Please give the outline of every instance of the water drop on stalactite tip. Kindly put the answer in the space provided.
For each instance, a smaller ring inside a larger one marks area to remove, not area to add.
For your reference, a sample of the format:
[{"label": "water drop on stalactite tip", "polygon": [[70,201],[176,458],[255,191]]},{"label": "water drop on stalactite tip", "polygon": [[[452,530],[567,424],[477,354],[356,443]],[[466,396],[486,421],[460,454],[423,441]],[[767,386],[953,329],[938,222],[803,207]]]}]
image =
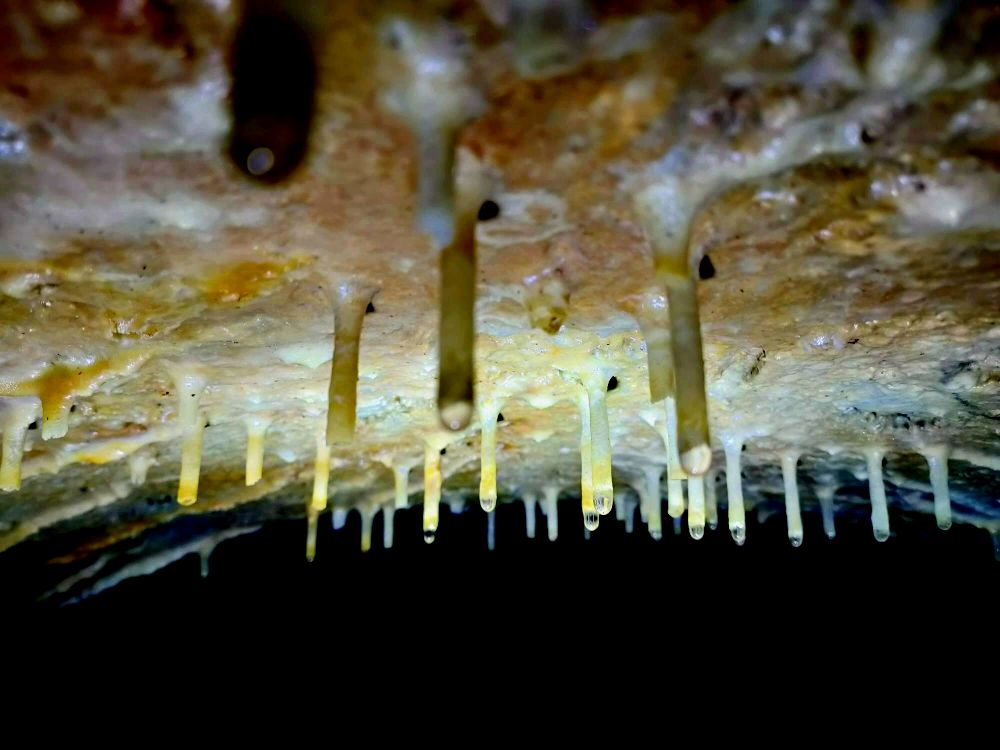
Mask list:
[{"label": "water drop on stalactite tip", "polygon": [[434,541],[439,519],[442,481],[441,466],[441,451],[444,446],[443,441],[429,440],[425,443],[424,474],[423,529],[425,542],[430,543]]},{"label": "water drop on stalactite tip", "polygon": [[591,425],[589,403],[588,397],[584,394],[577,400],[580,413],[580,446],[581,468],[581,508],[584,518],[584,523],[587,528],[597,528],[597,520],[590,521],[591,515],[595,520],[598,516],[594,500],[592,465],[592,452]]},{"label": "water drop on stalactite tip", "polygon": [[741,460],[743,445],[741,440],[724,437],[723,442],[726,460],[726,470],[728,513],[728,523],[733,540],[741,546],[745,541],[746,533],[745,509],[742,489]]},{"label": "water drop on stalactite tip", "polygon": [[495,508],[497,499],[496,473],[497,421],[500,409],[498,405],[492,404],[480,409],[481,431],[480,486],[479,491],[480,505],[484,511],[489,512]]},{"label": "water drop on stalactite tip", "polygon": [[704,487],[705,495],[706,520],[708,528],[713,531],[717,529],[718,525],[718,512],[716,482],[716,472],[713,468],[706,476]]},{"label": "water drop on stalactite tip", "polygon": [[742,525],[736,525],[730,524],[730,532],[733,540],[737,545],[742,546],[746,540],[746,528]]},{"label": "water drop on stalactite tip", "polygon": [[789,539],[793,546],[797,547],[801,545],[803,540],[803,530],[797,476],[797,470],[798,454],[794,452],[787,452],[781,455],[781,466],[784,485],[786,514],[787,534]]},{"label": "water drop on stalactite tip", "polygon": [[704,537],[706,512],[705,514],[704,480],[703,476],[691,476],[688,481],[688,524],[690,536],[697,541]]},{"label": "water drop on stalactite tip", "polygon": [[662,507],[660,491],[661,468],[657,466],[650,466],[645,469],[644,474],[637,483],[637,487],[640,497],[640,505],[643,509],[646,520],[648,532],[654,540],[662,539]]}]

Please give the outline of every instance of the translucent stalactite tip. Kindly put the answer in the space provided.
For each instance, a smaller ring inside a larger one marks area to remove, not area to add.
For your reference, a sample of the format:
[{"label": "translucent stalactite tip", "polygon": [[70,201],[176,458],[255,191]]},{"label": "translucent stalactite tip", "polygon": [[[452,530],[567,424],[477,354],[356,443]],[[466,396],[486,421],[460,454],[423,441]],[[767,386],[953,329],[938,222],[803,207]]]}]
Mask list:
[{"label": "translucent stalactite tip", "polygon": [[689,525],[689,533],[692,539],[699,540],[704,537],[705,529],[704,525],[697,524],[693,525]]},{"label": "translucent stalactite tip", "polygon": [[595,494],[594,499],[594,505],[599,515],[606,515],[610,513],[613,508],[613,498],[602,494]]},{"label": "translucent stalactite tip", "polygon": [[597,512],[587,511],[583,513],[583,520],[585,529],[589,531],[595,531],[599,526],[599,516]]},{"label": "translucent stalactite tip", "polygon": [[736,544],[742,546],[746,540],[746,528],[742,525],[734,525],[730,527],[731,536]]}]

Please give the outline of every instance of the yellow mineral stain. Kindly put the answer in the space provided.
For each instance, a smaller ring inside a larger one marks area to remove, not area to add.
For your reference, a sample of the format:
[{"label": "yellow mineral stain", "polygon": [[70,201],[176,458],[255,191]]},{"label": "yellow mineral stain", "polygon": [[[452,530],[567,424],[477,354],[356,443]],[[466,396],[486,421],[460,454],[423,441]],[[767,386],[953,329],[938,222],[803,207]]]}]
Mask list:
[{"label": "yellow mineral stain", "polygon": [[65,436],[67,431],[69,414],[74,398],[91,394],[100,385],[113,377],[130,373],[149,357],[149,352],[126,350],[105,359],[101,359],[87,365],[52,364],[35,377],[18,383],[0,380],[0,396],[36,396],[42,401],[42,438],[46,440]]},{"label": "yellow mineral stain", "polygon": [[73,462],[85,463],[99,465],[123,459],[130,456],[144,444],[134,440],[123,439],[119,440],[109,440],[82,446],[72,451]]},{"label": "yellow mineral stain", "polygon": [[257,296],[275,286],[284,274],[305,264],[306,260],[298,257],[292,257],[280,263],[268,261],[248,261],[223,267],[216,273],[204,279],[201,288],[208,300],[214,302],[233,302]]}]

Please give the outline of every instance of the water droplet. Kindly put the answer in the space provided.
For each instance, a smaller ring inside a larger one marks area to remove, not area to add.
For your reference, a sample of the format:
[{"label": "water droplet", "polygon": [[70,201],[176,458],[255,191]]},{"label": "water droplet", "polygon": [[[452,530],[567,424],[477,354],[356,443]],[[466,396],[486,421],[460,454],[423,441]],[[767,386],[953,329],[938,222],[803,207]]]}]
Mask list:
[{"label": "water droplet", "polygon": [[803,542],[803,534],[789,534],[789,540],[792,546],[797,548],[801,546]]},{"label": "water droplet", "polygon": [[689,533],[692,539],[699,540],[703,538],[705,530],[705,526],[698,524],[693,525],[689,525]]},{"label": "water droplet", "polygon": [[480,497],[480,504],[483,510],[488,513],[493,511],[496,506],[496,498]]},{"label": "water droplet", "polygon": [[708,528],[713,531],[715,531],[718,527],[718,521],[719,520],[715,519],[713,520],[709,520],[708,524]]},{"label": "water droplet", "polygon": [[730,528],[732,538],[736,544],[742,546],[746,540],[746,528],[742,525],[735,525]]},{"label": "water droplet", "polygon": [[942,520],[938,522],[938,528],[944,531],[949,530],[952,526],[952,522],[950,518],[946,520]]},{"label": "water droplet", "polygon": [[613,510],[613,497],[598,493],[594,498],[594,504],[597,511],[600,515],[607,515]]},{"label": "water droplet", "polygon": [[890,533],[888,529],[878,528],[873,531],[875,539],[879,542],[884,542],[888,540],[890,536]]},{"label": "water droplet", "polygon": [[648,533],[650,533],[651,538],[658,541],[662,540],[662,530],[652,530]]},{"label": "water droplet", "polygon": [[595,512],[586,511],[583,515],[583,520],[585,528],[589,531],[593,531],[597,529],[599,525],[599,515]]},{"label": "water droplet", "polygon": [[426,530],[423,532],[423,536],[425,543],[430,544],[434,542],[436,534],[435,530]]}]

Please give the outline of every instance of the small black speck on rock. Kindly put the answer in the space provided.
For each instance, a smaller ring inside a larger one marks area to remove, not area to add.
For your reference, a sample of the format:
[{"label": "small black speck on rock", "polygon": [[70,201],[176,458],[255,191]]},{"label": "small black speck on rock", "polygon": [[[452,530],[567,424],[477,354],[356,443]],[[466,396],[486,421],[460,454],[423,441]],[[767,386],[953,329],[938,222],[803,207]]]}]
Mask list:
[{"label": "small black speck on rock", "polygon": [[480,222],[493,220],[500,215],[500,207],[494,200],[485,200],[482,204],[478,212],[477,218]]},{"label": "small black speck on rock", "polygon": [[502,413],[498,413],[497,420],[495,421],[499,422],[497,423],[505,421],[505,419]]},{"label": "small black speck on rock", "polygon": [[440,448],[440,455],[445,455],[446,453],[446,448],[442,448],[441,450]]},{"label": "small black speck on rock", "polygon": [[619,384],[618,379],[613,375],[608,382],[607,387],[607,391],[613,391],[617,389]]},{"label": "small black speck on rock", "polygon": [[367,314],[376,312],[376,310],[372,302],[369,302],[366,308],[365,313]]},{"label": "small black speck on rock", "polygon": [[698,271],[700,280],[705,280],[715,277],[716,271],[714,265],[707,254],[701,258]]}]

